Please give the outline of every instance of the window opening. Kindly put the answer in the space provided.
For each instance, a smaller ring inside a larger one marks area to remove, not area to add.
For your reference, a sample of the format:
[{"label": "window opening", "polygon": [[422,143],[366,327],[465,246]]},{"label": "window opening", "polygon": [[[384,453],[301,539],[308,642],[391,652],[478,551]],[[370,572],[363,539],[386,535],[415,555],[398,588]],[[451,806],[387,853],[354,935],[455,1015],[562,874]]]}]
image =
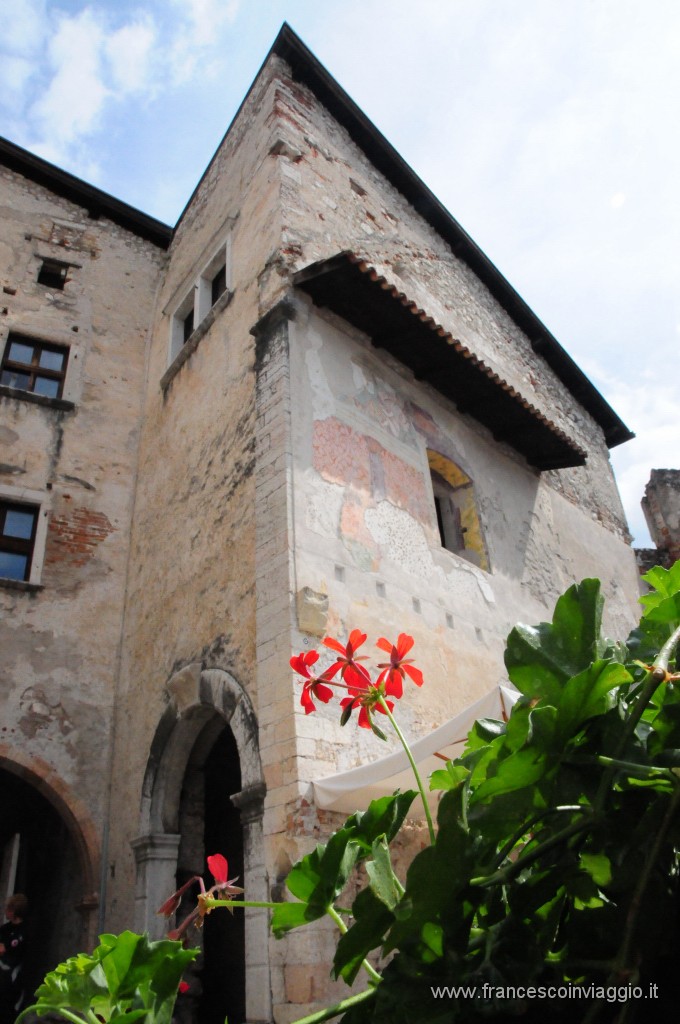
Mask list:
[{"label": "window opening", "polygon": [[477,508],[472,480],[459,466],[439,453],[427,450],[430,472],[434,506],[441,546],[488,571],[489,562]]},{"label": "window opening", "polygon": [[193,333],[194,327],[194,311],[193,307],[183,319],[183,340],[185,344]]},{"label": "window opening", "polygon": [[0,383],[9,387],[53,398],[61,398],[68,356],[68,348],[45,343],[10,334],[8,338],[3,357],[0,379]]},{"label": "window opening", "polygon": [[0,501],[0,578],[24,581],[29,581],[33,554],[38,516],[38,508],[12,502]]},{"label": "window opening", "polygon": [[63,290],[67,279],[67,274],[70,264],[52,259],[43,259],[38,274],[37,283],[58,290]]},{"label": "window opening", "polygon": [[226,291],[227,284],[226,279],[226,264],[223,264],[217,273],[213,278],[211,284],[211,295],[212,305],[214,305],[222,294]]}]

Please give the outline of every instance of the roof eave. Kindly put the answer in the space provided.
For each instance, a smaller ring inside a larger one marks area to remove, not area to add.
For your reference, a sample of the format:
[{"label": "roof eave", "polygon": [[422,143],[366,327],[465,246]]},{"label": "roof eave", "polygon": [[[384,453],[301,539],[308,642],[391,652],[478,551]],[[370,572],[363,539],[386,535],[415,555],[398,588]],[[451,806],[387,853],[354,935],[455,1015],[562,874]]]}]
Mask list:
[{"label": "roof eave", "polygon": [[482,281],[500,304],[528,337],[536,350],[602,429],[608,446],[613,447],[635,437],[556,339],[486,255],[290,27],[284,23],[270,51],[287,62],[295,79],[307,85],[334,117],[347,131],[373,164],[405,197],[416,210],[444,239],[457,257],[466,263]]},{"label": "roof eave", "polygon": [[105,217],[134,234],[152,243],[162,249],[168,249],[172,236],[172,228],[158,220],[121,201],[9,141],[0,136],[0,164],[47,188],[52,192],[84,208],[92,219]]}]

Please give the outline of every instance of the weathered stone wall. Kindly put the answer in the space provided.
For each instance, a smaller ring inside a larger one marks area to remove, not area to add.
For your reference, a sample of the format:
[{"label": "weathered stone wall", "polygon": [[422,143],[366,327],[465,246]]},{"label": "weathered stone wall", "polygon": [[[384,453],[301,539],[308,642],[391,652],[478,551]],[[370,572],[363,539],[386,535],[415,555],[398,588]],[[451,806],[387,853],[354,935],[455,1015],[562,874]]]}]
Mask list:
[{"label": "weathered stone wall", "polygon": [[661,564],[668,568],[680,557],[680,469],[653,469],[645,489],[645,493],[641,503],[652,539],[657,549],[656,561],[650,564]]},{"label": "weathered stone wall", "polygon": [[[114,928],[128,922],[135,869],[129,842],[139,831],[142,783],[157,727],[168,701],[167,681],[185,666],[227,671],[247,694],[258,717],[263,709],[256,663],[255,476],[256,392],[255,341],[250,331],[260,314],[258,277],[280,240],[278,159],[269,152],[274,143],[269,76],[265,73],[255,86],[218,154],[206,173],[178,226],[160,294],[151,338],[125,626],[123,682],[118,707],[116,772],[121,782],[115,798],[118,819],[126,822],[112,842],[111,857],[117,868],[109,912]],[[229,299],[190,343],[191,355],[168,373],[168,351],[172,315],[226,236],[230,237]],[[265,724],[259,735],[260,755],[267,776],[269,738]]]},{"label": "weathered stone wall", "polygon": [[284,213],[282,259],[290,269],[299,269],[347,248],[361,254],[403,292],[589,452],[588,465],[548,475],[550,485],[621,537],[628,538],[626,523],[601,431],[541,358],[534,351],[529,340],[469,268],[370,163],[309,90],[285,77],[285,64],[275,98],[281,127],[282,200]]},{"label": "weathered stone wall", "polygon": [[[39,505],[47,530],[40,588],[0,582],[0,647],[2,651],[0,702],[2,758],[7,767],[40,786],[80,834],[90,853],[98,847],[107,811],[110,740],[127,565],[148,327],[163,257],[155,247],[104,219],[93,222],[82,208],[7,170],[0,172],[0,284],[0,349],[4,351],[8,331],[69,347],[63,401],[32,402],[33,395],[4,388],[0,398],[0,491],[5,498],[30,499]],[[36,280],[43,257],[71,263],[63,291],[39,285]],[[98,888],[98,876],[80,882]]]}]

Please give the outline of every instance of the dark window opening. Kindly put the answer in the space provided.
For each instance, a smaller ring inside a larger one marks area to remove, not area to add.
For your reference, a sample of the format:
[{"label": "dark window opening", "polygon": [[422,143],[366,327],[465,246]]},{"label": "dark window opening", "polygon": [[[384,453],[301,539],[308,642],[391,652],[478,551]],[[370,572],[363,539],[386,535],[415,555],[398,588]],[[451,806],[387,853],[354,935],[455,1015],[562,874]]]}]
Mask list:
[{"label": "dark window opening", "polygon": [[219,270],[212,280],[211,287],[211,304],[214,305],[218,299],[226,290],[227,285],[226,280],[226,265],[223,265]]},{"label": "dark window opening", "polygon": [[59,290],[63,290],[67,279],[69,264],[59,261],[51,259],[43,259],[38,275],[37,282],[44,286]]},{"label": "dark window opening", "polygon": [[27,581],[30,575],[38,515],[37,507],[4,501],[0,501],[0,578]]},{"label": "dark window opening", "polygon": [[20,336],[10,334],[2,360],[0,384],[52,398],[60,398],[62,393],[68,355],[68,348],[44,343]]},{"label": "dark window opening", "polygon": [[186,343],[193,332],[194,328],[194,310],[192,308],[182,321],[182,330],[183,342]]}]

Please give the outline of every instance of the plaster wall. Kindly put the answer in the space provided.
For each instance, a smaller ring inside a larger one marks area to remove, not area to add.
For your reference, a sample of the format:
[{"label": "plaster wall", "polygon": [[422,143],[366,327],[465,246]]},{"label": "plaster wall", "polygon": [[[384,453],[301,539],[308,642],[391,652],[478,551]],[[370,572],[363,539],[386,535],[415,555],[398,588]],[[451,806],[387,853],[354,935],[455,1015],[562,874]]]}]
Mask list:
[{"label": "plaster wall", "polygon": [[[0,581],[0,648],[3,652],[0,694],[2,760],[11,770],[36,783],[67,819],[79,820],[80,844],[94,849],[99,843],[107,806],[110,742],[141,411],[147,332],[163,257],[155,247],[105,219],[91,220],[83,209],[10,171],[0,171],[0,349],[4,350],[9,331],[69,347],[63,401],[33,402],[30,394],[5,388],[0,396],[0,494],[36,502],[47,528],[40,587]],[[36,283],[43,257],[71,264],[63,291]]]},{"label": "plaster wall", "polygon": [[[355,626],[368,633],[370,641],[404,631],[416,637],[416,660],[428,680],[422,691],[407,683],[398,715],[409,736],[425,735],[506,678],[503,663],[504,639],[517,620],[533,623],[550,618],[556,597],[570,584],[590,574],[601,578],[607,602],[607,627],[615,636],[625,635],[634,621],[637,581],[633,554],[619,535],[568,500],[512,450],[496,443],[471,417],[462,415],[433,390],[415,381],[410,372],[346,324],[301,298],[297,303],[291,341],[295,582],[298,618],[297,650],[316,646],[326,632],[344,639]],[[484,571],[440,545],[427,458],[428,447],[454,461],[472,480],[491,571]],[[297,706],[300,778],[310,780],[375,759],[386,751],[370,732],[340,725],[336,702],[307,717]]]}]

